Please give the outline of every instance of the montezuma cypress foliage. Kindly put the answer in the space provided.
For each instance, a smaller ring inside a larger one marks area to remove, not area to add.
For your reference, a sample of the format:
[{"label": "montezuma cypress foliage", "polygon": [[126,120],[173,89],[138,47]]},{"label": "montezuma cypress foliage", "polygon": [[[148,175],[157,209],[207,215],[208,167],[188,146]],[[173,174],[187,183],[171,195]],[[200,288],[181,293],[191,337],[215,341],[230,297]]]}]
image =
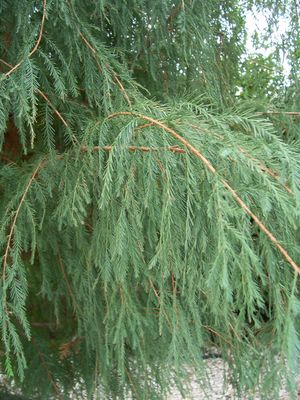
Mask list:
[{"label": "montezuma cypress foliage", "polygon": [[[295,393],[294,376],[298,365],[300,242],[299,238],[300,174],[298,97],[299,49],[299,10],[295,1],[254,1],[140,0],[0,0],[0,247],[1,261],[0,292],[1,374],[8,390],[14,381],[14,388],[32,399],[77,399],[127,399],[164,399],[174,385],[184,392],[187,377],[193,370],[203,386],[208,385],[205,352],[216,351],[229,365],[227,376],[235,387],[238,398],[244,393],[259,393],[263,399],[276,399],[282,378],[288,383],[291,394]],[[287,86],[276,99],[281,108],[294,113],[281,116],[263,113],[275,107],[267,92],[262,106],[258,95],[247,80],[243,97],[236,98],[245,39],[245,12],[253,5],[272,14],[274,21],[284,14],[291,27],[286,40],[291,68]],[[246,95],[250,93],[252,97],[250,108]]]}]

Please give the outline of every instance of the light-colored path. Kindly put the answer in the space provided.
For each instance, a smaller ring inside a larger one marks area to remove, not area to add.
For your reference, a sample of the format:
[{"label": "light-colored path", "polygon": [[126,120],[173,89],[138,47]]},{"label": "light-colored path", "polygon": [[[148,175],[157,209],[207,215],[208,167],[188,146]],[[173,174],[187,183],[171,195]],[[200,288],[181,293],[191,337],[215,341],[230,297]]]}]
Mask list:
[{"label": "light-colored path", "polygon": [[[207,361],[210,371],[209,375],[211,380],[211,389],[205,392],[199,388],[199,386],[196,381],[191,374],[191,382],[192,392],[190,397],[183,397],[178,391],[174,391],[173,393],[168,396],[166,400],[246,400],[250,399],[250,396],[241,398],[234,396],[234,390],[230,384],[224,386],[224,364],[222,360],[218,359],[212,359]],[[287,390],[283,388],[280,392],[280,400],[288,400],[289,398]],[[251,400],[266,400],[260,397],[251,398]],[[300,399],[300,391],[297,399]]]}]

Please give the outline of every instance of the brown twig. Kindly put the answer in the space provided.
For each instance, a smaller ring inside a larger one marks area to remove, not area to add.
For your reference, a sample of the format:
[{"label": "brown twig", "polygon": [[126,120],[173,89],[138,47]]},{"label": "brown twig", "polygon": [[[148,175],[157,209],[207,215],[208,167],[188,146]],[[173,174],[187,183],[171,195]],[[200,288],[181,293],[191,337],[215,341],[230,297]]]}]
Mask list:
[{"label": "brown twig", "polygon": [[253,161],[257,162],[260,169],[264,172],[265,172],[271,176],[275,179],[280,182],[280,183],[285,189],[288,193],[293,194],[293,192],[286,184],[282,184],[280,181],[280,177],[278,173],[267,167],[259,160],[253,157],[245,150],[241,147],[238,147],[239,151],[246,155],[247,157]]},{"label": "brown twig", "polygon": [[124,87],[118,78],[117,76],[113,71],[113,76],[125,98],[130,108],[132,106],[131,102]]},{"label": "brown twig", "polygon": [[150,117],[136,113],[125,111],[112,114],[107,118],[110,119],[121,116],[135,116],[143,119],[150,122],[159,127],[170,134],[179,141],[186,147],[198,158],[199,158],[209,171],[213,174],[219,177],[223,185],[231,194],[236,201],[241,207],[253,220],[275,246],[286,260],[294,269],[300,276],[300,267],[296,263],[291,257],[285,249],[278,241],[275,236],[271,233],[263,223],[250,209],[245,203],[237,194],[235,191],[223,177],[219,175],[219,174],[207,158],[199,151],[185,139],[174,130],[163,123]]},{"label": "brown twig", "polygon": [[[291,194],[293,194],[293,191],[286,184],[282,184],[280,178],[279,174],[262,163],[261,161],[254,157],[241,147],[237,149],[244,154],[250,159],[255,162],[258,163],[259,168],[264,172],[268,174],[278,181],[285,189],[285,190]],[[214,133],[213,133],[207,129],[198,127],[195,125],[190,124],[190,126],[195,129],[199,131],[204,131],[210,133],[208,134],[212,134],[218,138],[223,141],[224,140],[224,136]]]},{"label": "brown twig", "polygon": [[[57,116],[62,122],[65,127],[67,128],[68,126],[67,122],[65,120],[62,116],[60,112],[56,109],[46,94],[39,89],[36,89],[37,93],[45,100],[52,109]],[[0,62],[9,67],[13,68],[13,66],[2,59],[0,59]]]},{"label": "brown twig", "polygon": [[[151,279],[149,279],[150,285],[158,301],[159,309],[159,313],[161,309],[161,303],[159,294],[153,283]],[[167,314],[164,309],[162,309],[162,313],[163,313],[170,328],[172,327],[171,321],[170,320]],[[160,334],[161,336],[161,333]]]},{"label": "brown twig", "polygon": [[183,3],[182,0],[179,0],[178,3],[173,9],[167,19],[167,22],[168,30],[171,31],[173,30],[173,23],[179,13],[183,7]]},{"label": "brown twig", "polygon": [[148,128],[147,127],[153,126],[153,124],[151,123],[147,123],[145,124],[139,125],[135,128],[136,130]]},{"label": "brown twig", "polygon": [[[171,151],[171,152],[183,154],[187,152],[183,149],[177,146],[164,147],[158,148],[154,148],[142,146],[127,146],[126,149],[130,151],[154,152],[159,151]],[[112,151],[114,148],[114,146],[95,146],[91,148],[91,150],[96,151],[102,151],[100,150],[107,151]],[[81,150],[82,152],[86,152],[88,151],[88,147],[82,145]]]},{"label": "brown twig", "polygon": [[6,270],[8,262],[8,257],[10,249],[14,231],[19,214],[22,206],[28,193],[31,186],[40,169],[41,169],[45,162],[45,159],[42,159],[37,166],[34,171],[31,175],[29,180],[25,188],[25,189],[15,213],[9,232],[7,242],[3,259],[3,269],[2,278],[4,282],[6,278]]},{"label": "brown twig", "polygon": [[209,331],[220,338],[229,345],[232,346],[232,343],[225,338],[221,334],[210,327],[206,325],[202,325],[203,328]]},{"label": "brown twig", "polygon": [[131,387],[132,387],[134,394],[135,392],[135,397],[138,399],[140,399],[140,396],[139,396],[135,385],[133,381],[130,373],[127,367],[125,367],[125,370]]},{"label": "brown twig", "polygon": [[9,158],[9,157],[4,154],[0,154],[0,158],[4,160],[5,162],[16,165],[17,166],[19,165],[14,161]]},{"label": "brown twig", "polygon": [[46,95],[45,93],[38,89],[37,88],[37,92],[41,97],[45,98],[44,99],[52,109],[57,116],[62,122],[65,127],[67,128],[68,126],[67,122],[65,120],[62,116],[61,114],[54,106]]},{"label": "brown twig", "polygon": [[175,294],[176,292],[176,286],[174,273],[172,271],[171,276],[171,283],[172,293]]},{"label": "brown twig", "polygon": [[62,398],[62,393],[61,393],[57,384],[54,379],[52,374],[45,359],[45,358],[44,354],[40,351],[34,337],[32,337],[32,343],[33,345],[36,349],[38,355],[41,361],[41,365],[44,369],[50,382],[53,387],[55,393],[57,397],[58,398]]},{"label": "brown twig", "polygon": [[41,328],[46,328],[52,330],[56,329],[57,328],[57,324],[52,322],[31,322],[30,325],[34,327]]},{"label": "brown twig", "polygon": [[158,301],[159,306],[160,304],[160,298],[158,293],[151,279],[149,279],[150,285]]},{"label": "brown twig", "polygon": [[6,66],[10,68],[13,68],[13,65],[9,63],[2,59],[0,59],[0,62],[4,64]]},{"label": "brown twig", "polygon": [[88,41],[82,33],[82,32],[79,31],[79,34],[83,41],[86,45],[92,52],[96,57],[97,53],[97,52],[93,47]]},{"label": "brown twig", "polygon": [[68,280],[67,275],[65,271],[62,259],[60,253],[58,256],[58,263],[61,271],[69,293],[72,300],[75,308],[78,314],[79,314],[80,309],[77,303],[76,299],[74,295],[70,284]]},{"label": "brown twig", "polygon": [[[43,0],[43,11],[40,29],[37,41],[36,41],[35,45],[31,51],[28,56],[28,58],[32,56],[36,51],[38,48],[42,38],[44,26],[46,15],[46,8],[47,0]],[[11,75],[16,69],[20,67],[20,66],[24,61],[24,59],[17,64],[8,71],[5,75],[7,77]]]},{"label": "brown twig", "polygon": [[[91,51],[97,63],[98,68],[100,72],[101,73],[102,73],[102,69],[98,61],[97,57],[97,53],[96,49],[92,46],[82,33],[82,32],[79,31],[79,34],[81,38],[85,44]],[[116,74],[112,69],[113,78],[117,84],[124,96],[130,108],[132,105],[128,95],[124,87],[118,78]]]},{"label": "brown twig", "polygon": [[71,350],[73,350],[74,346],[75,346],[83,340],[83,337],[74,336],[69,342],[63,343],[59,346],[59,359],[62,360],[63,360],[70,356]]},{"label": "brown twig", "polygon": [[292,111],[288,112],[280,111],[269,111],[265,112],[256,112],[255,114],[260,116],[265,115],[279,115],[296,116],[300,116],[300,112]]}]

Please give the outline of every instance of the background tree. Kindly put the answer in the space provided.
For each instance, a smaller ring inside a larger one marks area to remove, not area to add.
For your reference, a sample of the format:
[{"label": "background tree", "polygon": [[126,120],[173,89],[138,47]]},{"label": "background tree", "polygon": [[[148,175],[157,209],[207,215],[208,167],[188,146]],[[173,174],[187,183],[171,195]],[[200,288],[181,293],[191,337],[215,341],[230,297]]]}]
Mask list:
[{"label": "background tree", "polygon": [[[0,205],[1,221],[0,238],[2,271],[0,314],[2,370],[7,388],[11,382],[29,398],[70,398],[71,393],[78,398],[125,398],[130,393],[135,398],[164,398],[174,384],[182,391],[189,372],[184,366],[194,369],[203,385],[208,384],[202,352],[215,347],[229,365],[230,376],[239,396],[248,390],[257,391],[265,398],[275,399],[283,376],[287,379],[291,393],[295,393],[294,376],[298,362],[299,265],[299,173],[298,114],[280,116],[263,113],[272,110],[265,97],[263,106],[257,102],[263,96],[255,91],[251,102],[236,96],[242,77],[240,65],[245,43],[245,12],[254,5],[272,13],[272,28],[282,15],[293,15],[284,45],[291,63],[291,74],[281,112],[287,104],[297,108],[299,33],[297,4],[293,1],[276,2],[200,1],[78,0],[8,1],[0,2],[0,124],[1,136]],[[295,132],[283,141],[283,130]],[[252,74],[261,77],[258,68]]]}]

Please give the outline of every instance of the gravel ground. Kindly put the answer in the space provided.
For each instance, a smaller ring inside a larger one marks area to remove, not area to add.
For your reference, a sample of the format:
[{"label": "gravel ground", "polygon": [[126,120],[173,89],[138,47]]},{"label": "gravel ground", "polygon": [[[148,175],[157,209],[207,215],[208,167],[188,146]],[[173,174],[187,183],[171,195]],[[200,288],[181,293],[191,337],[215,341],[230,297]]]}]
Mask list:
[{"label": "gravel ground", "polygon": [[[198,400],[247,400],[250,398],[248,397],[237,398],[234,394],[233,388],[230,384],[224,385],[224,362],[220,359],[210,359],[208,363],[210,370],[210,376],[212,384],[211,383],[212,388],[205,392],[201,389],[193,376],[191,374],[191,384],[192,392],[189,397],[183,397],[178,391],[174,391],[173,393],[168,396],[166,400],[181,400],[185,399]],[[280,392],[280,400],[288,400],[289,398],[287,390],[283,387]],[[251,398],[251,400],[265,400],[260,397]],[[299,394],[297,398],[300,400],[300,378],[299,381]]]},{"label": "gravel ground", "polygon": [[[176,390],[166,397],[166,400],[250,400],[250,397],[237,398],[234,394],[233,388],[228,382],[225,386],[224,377],[224,369],[226,368],[224,362],[220,358],[212,359],[207,360],[207,365],[210,371],[209,374],[212,388],[204,392],[200,387],[192,373],[191,372],[190,379],[191,387],[192,391],[189,397],[184,397]],[[3,393],[1,396],[1,383],[3,383],[0,374],[0,400],[22,400],[23,398],[16,395],[11,395],[11,397]],[[282,388],[280,392],[280,400],[289,400],[287,389]],[[251,400],[266,400],[261,397],[251,397]],[[298,383],[299,390],[297,399],[300,399],[300,376]],[[77,398],[72,396],[72,400],[84,400]],[[46,400],[45,398],[40,400]]]}]

